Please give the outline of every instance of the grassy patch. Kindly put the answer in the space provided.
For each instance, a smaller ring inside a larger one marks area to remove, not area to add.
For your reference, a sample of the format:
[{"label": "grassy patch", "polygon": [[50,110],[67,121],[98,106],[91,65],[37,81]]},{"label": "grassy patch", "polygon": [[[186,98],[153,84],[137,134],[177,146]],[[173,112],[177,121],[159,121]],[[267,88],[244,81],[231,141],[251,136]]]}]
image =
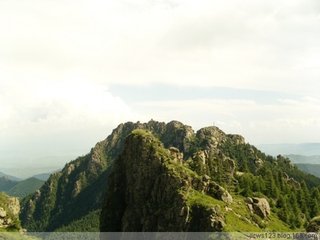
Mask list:
[{"label": "grassy patch", "polygon": [[189,206],[200,205],[198,206],[203,206],[207,208],[211,208],[217,205],[221,206],[225,204],[224,202],[213,198],[205,194],[199,192],[195,190],[193,190],[189,192],[187,198],[187,203]]},{"label": "grassy patch", "polygon": [[155,138],[153,135],[153,134],[146,130],[142,129],[137,129],[133,130],[131,134],[135,135],[139,135],[145,137],[151,137]]},{"label": "grassy patch", "polygon": [[305,229],[296,229],[294,230],[290,229],[289,225],[288,225],[282,221],[273,213],[271,213],[270,217],[269,215],[270,220],[265,230],[268,231],[286,232],[305,232]]},{"label": "grassy patch", "polygon": [[225,212],[226,227],[225,227],[224,231],[231,232],[257,232],[261,231],[261,229],[253,223],[250,212],[247,207],[244,201],[244,198],[240,196],[233,196],[233,203],[228,207],[233,210],[230,210]]},{"label": "grassy patch", "polygon": [[[272,212],[268,219],[263,221],[265,224],[265,228],[261,228],[255,224],[254,220],[251,213],[246,205],[242,196],[237,196],[233,195],[234,201],[229,207],[233,211],[226,211],[225,214],[226,226],[224,231],[229,232],[252,232],[269,231],[286,232],[290,232],[292,231],[287,224],[283,222]],[[299,229],[303,232],[305,230]]]}]

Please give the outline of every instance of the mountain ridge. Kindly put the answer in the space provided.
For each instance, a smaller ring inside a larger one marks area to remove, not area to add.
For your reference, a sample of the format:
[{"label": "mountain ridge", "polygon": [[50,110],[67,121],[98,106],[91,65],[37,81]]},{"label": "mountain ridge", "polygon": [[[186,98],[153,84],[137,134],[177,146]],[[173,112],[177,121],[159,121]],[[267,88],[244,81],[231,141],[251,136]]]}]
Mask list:
[{"label": "mountain ridge", "polygon": [[[128,122],[124,124],[119,124],[105,140],[99,142],[91,149],[90,153],[66,164],[62,170],[51,175],[42,188],[35,194],[23,200],[21,215],[22,222],[26,227],[32,231],[51,231],[64,226],[88,214],[101,208],[102,200],[104,193],[102,189],[97,189],[96,186],[101,185],[105,182],[108,174],[107,167],[118,155],[122,150],[125,139],[134,129],[150,129],[160,136],[164,136],[163,141],[165,142],[172,141],[176,142],[180,139],[189,134],[192,128],[175,121],[166,124],[162,122],[150,121],[147,123],[136,123]],[[179,140],[179,147],[182,149],[187,147],[187,143]],[[89,202],[84,206],[80,202],[86,198]],[[97,231],[100,226],[96,226],[91,230]],[[96,195],[95,199],[89,199],[92,194]],[[78,211],[74,211],[74,206],[78,206]],[[38,213],[42,213],[42,216]]]},{"label": "mountain ridge", "polygon": [[20,181],[23,179],[7,174],[6,174],[2,172],[0,172],[0,177],[2,178],[3,177],[8,179],[12,181]]},{"label": "mountain ridge", "polygon": [[[62,170],[51,175],[49,179],[38,192],[28,197],[23,200],[21,217],[23,226],[32,231],[56,231],[63,229],[81,231],[81,219],[91,219],[88,223],[91,227],[86,231],[96,231],[100,229],[151,230],[160,230],[166,227],[126,227],[119,220],[114,223],[104,223],[104,217],[98,213],[109,201],[114,202],[110,196],[110,191],[115,188],[111,184],[119,182],[114,175],[122,175],[126,178],[131,176],[121,174],[121,169],[115,172],[126,150],[126,143],[134,131],[149,132],[162,146],[160,152],[167,152],[164,158],[171,159],[173,154],[180,164],[164,166],[164,174],[169,174],[171,170],[180,171],[189,178],[200,179],[197,184],[204,185],[210,183],[211,189],[215,189],[211,196],[196,187],[192,187],[195,191],[191,200],[186,200],[185,204],[192,202],[210,202],[209,206],[218,206],[229,209],[220,198],[223,193],[230,192],[232,198],[237,199],[237,204],[231,207],[237,210],[235,215],[232,211],[222,210],[226,225],[217,229],[229,231],[246,230],[260,231],[264,229],[289,230],[289,226],[293,229],[298,229],[309,221],[311,217],[320,213],[320,206],[310,204],[314,200],[320,200],[319,186],[320,179],[302,172],[292,165],[289,159],[282,156],[275,158],[266,155],[253,146],[245,142],[244,138],[240,135],[226,134],[218,128],[213,126],[203,128],[195,132],[192,128],[177,121],[166,123],[151,120],[147,123],[134,123],[130,122],[118,125],[106,139],[98,143],[91,149],[90,153],[66,164]],[[198,213],[198,217],[206,222],[213,213],[206,212],[206,207],[194,210]],[[261,209],[262,202],[267,202],[271,205],[270,220],[264,219],[265,215],[260,213],[267,211]],[[132,157],[140,147],[148,152],[144,146],[138,144],[136,148],[131,148]],[[193,228],[183,227],[178,230],[200,230],[193,224]],[[132,159],[132,161],[149,160],[141,155],[141,159]],[[157,159],[158,151],[154,151],[152,159]],[[121,192],[117,201],[125,201]],[[228,222],[239,223],[233,229]],[[130,209],[121,208],[131,216]],[[246,220],[240,219],[236,214],[245,216]],[[177,174],[175,178],[166,179],[181,179]],[[114,224],[113,229],[107,224]],[[143,185],[135,185],[143,189]],[[109,212],[115,216],[120,214]],[[124,157],[130,159],[130,154]],[[151,172],[156,169],[148,168]],[[170,192],[180,190],[176,188]],[[293,216],[299,216],[296,220]]]},{"label": "mountain ridge", "polygon": [[273,155],[271,156],[276,156],[280,154],[283,155],[291,155],[289,154],[298,155],[303,155],[307,156],[320,155],[320,143],[307,143],[291,144],[284,143],[280,144],[257,144],[257,147],[268,154]]}]

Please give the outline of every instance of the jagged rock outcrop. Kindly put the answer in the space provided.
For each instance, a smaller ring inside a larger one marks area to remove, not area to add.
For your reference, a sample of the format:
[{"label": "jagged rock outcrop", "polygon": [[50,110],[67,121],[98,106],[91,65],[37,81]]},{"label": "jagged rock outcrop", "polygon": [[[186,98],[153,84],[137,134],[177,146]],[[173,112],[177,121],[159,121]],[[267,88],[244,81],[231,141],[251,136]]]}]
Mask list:
[{"label": "jagged rock outcrop", "polygon": [[18,199],[13,197],[10,197],[4,194],[5,193],[0,193],[0,231],[9,229],[11,231],[15,230],[16,231],[21,229],[20,223],[19,220],[20,204]]},{"label": "jagged rock outcrop", "polygon": [[283,175],[284,173],[284,180],[289,184],[297,189],[300,189],[301,187],[300,183],[293,178],[288,176],[288,174],[284,172]]},{"label": "jagged rock outcrop", "polygon": [[206,127],[199,130],[196,134],[196,135],[199,140],[201,144],[205,149],[210,150],[218,147],[218,145],[225,142],[227,138],[227,136],[223,131],[218,128],[214,126],[210,127]]},{"label": "jagged rock outcrop", "polygon": [[[273,219],[268,217],[270,213],[270,207],[266,198],[270,199],[278,210],[274,213],[289,223],[283,212],[285,205],[291,206],[287,196],[283,205],[277,203],[277,195],[271,193],[281,193],[282,189],[286,189],[285,195],[293,189],[292,184],[283,177],[283,172],[288,172],[289,177],[299,182],[306,181],[306,188],[320,184],[320,179],[311,179],[297,170],[285,159],[267,156],[245,141],[242,136],[226,134],[217,127],[206,127],[194,132],[191,127],[176,121],[165,123],[151,120],[147,123],[122,123],[104,140],[96,144],[88,154],[69,163],[60,171],[52,175],[39,191],[23,200],[21,217],[24,227],[31,231],[98,231],[100,226],[101,231],[237,231],[257,231],[264,228],[267,223]],[[254,199],[246,206],[243,196],[260,196],[265,198]],[[261,223],[256,215],[263,217]],[[279,219],[278,224],[285,228]],[[99,226],[99,216],[102,224]]]},{"label": "jagged rock outcrop", "polygon": [[245,142],[245,138],[243,136],[236,134],[227,134],[227,135],[235,145],[243,145],[247,142]]},{"label": "jagged rock outcrop", "polygon": [[227,190],[222,187],[216,183],[215,182],[211,182],[209,185],[209,189],[207,193],[212,196],[223,201],[227,203],[231,203],[233,202],[233,198],[232,197]]},{"label": "jagged rock outcrop", "polygon": [[266,198],[258,198],[254,197],[252,198],[248,197],[246,200],[248,207],[252,213],[254,213],[264,219],[265,219],[270,215],[271,211],[269,203]]},{"label": "jagged rock outcrop", "polygon": [[[221,231],[224,226],[224,218],[219,211],[218,207],[209,207],[196,202],[189,203],[188,197],[198,190],[200,184],[195,185],[195,178],[199,182],[203,182],[201,177],[194,173],[189,171],[182,165],[176,162],[172,156],[152,134],[142,131],[134,131],[127,139],[125,147],[123,152],[114,164],[113,172],[109,175],[106,199],[102,210],[100,231],[174,231]],[[225,196],[226,191],[217,193],[215,192],[222,190],[215,184],[211,190],[216,194],[220,193],[222,198]],[[213,182],[208,182],[209,189]]]},{"label": "jagged rock outcrop", "polygon": [[[190,151],[190,148],[194,134],[192,128],[177,121],[173,121],[168,123],[159,122],[151,120],[147,123],[136,123],[128,122],[120,125],[104,140],[98,143],[91,149],[90,153],[69,163],[59,172],[53,174],[38,192],[23,200],[21,216],[23,226],[32,231],[52,231],[70,223],[89,214],[93,211],[99,211],[105,190],[104,185],[107,180],[109,172],[109,167],[122,151],[126,137],[135,129],[144,129],[153,132],[164,144],[167,148],[178,149],[180,153],[171,151],[179,162],[183,161],[183,153]],[[98,231],[98,226],[96,225],[91,231]]]},{"label": "jagged rock outcrop", "polygon": [[178,163],[182,164],[183,162],[183,153],[180,152],[179,149],[178,149],[174,147],[170,147],[169,150],[170,153],[176,163]]},{"label": "jagged rock outcrop", "polygon": [[192,208],[192,214],[193,218],[191,220],[189,226],[188,231],[195,232],[210,232],[214,231],[218,232],[222,231],[226,224],[225,221],[224,217],[221,213],[219,207],[207,208],[203,206],[199,206],[197,205]]}]

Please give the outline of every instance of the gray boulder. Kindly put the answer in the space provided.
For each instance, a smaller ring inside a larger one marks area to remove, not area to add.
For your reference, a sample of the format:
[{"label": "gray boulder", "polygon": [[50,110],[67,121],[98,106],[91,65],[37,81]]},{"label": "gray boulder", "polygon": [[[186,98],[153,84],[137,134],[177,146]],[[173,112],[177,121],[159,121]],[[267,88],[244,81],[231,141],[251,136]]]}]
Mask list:
[{"label": "gray boulder", "polygon": [[255,214],[256,214],[265,219],[266,218],[270,215],[271,212],[269,202],[264,198],[252,198],[253,202],[253,207]]},{"label": "gray boulder", "polygon": [[264,219],[265,219],[269,216],[271,212],[269,202],[264,198],[258,198],[256,197],[252,198],[248,197],[246,200],[247,205],[251,213],[253,213],[259,216]]}]

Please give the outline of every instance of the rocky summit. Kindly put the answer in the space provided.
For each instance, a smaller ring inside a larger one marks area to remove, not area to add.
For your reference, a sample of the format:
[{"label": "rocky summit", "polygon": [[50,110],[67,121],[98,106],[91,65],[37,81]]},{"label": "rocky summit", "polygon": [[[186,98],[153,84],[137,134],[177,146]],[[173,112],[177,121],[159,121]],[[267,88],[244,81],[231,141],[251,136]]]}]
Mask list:
[{"label": "rocky summit", "polygon": [[175,232],[184,231],[198,232],[239,231],[249,232],[270,231],[285,231],[300,230],[309,224],[309,229],[314,229],[317,217],[320,213],[320,190],[320,179],[302,172],[286,158],[280,155],[276,158],[266,155],[250,144],[240,135],[227,134],[215,126],[205,127],[195,132],[192,128],[177,121],[166,123],[151,120],[147,123],[122,123],[104,140],[98,143],[89,153],[67,164],[60,172],[54,173],[38,191],[22,200],[22,210],[20,215],[23,227],[30,231],[100,231],[109,232],[126,231],[130,232],[149,231]]},{"label": "rocky summit", "polygon": [[219,209],[192,200],[197,194],[201,196],[206,194],[211,195],[227,202],[232,202],[232,198],[228,192],[214,182],[210,180],[210,177],[203,178],[192,171],[184,167],[182,162],[179,159],[179,152],[165,149],[162,143],[149,132],[141,130],[137,130],[127,137],[124,150],[115,163],[113,167],[113,171],[109,178],[108,192],[102,212],[101,219],[101,231],[127,231],[131,232],[144,231],[152,232],[161,231],[193,231],[199,229],[206,231],[221,231],[224,225],[224,218],[220,213]]}]

